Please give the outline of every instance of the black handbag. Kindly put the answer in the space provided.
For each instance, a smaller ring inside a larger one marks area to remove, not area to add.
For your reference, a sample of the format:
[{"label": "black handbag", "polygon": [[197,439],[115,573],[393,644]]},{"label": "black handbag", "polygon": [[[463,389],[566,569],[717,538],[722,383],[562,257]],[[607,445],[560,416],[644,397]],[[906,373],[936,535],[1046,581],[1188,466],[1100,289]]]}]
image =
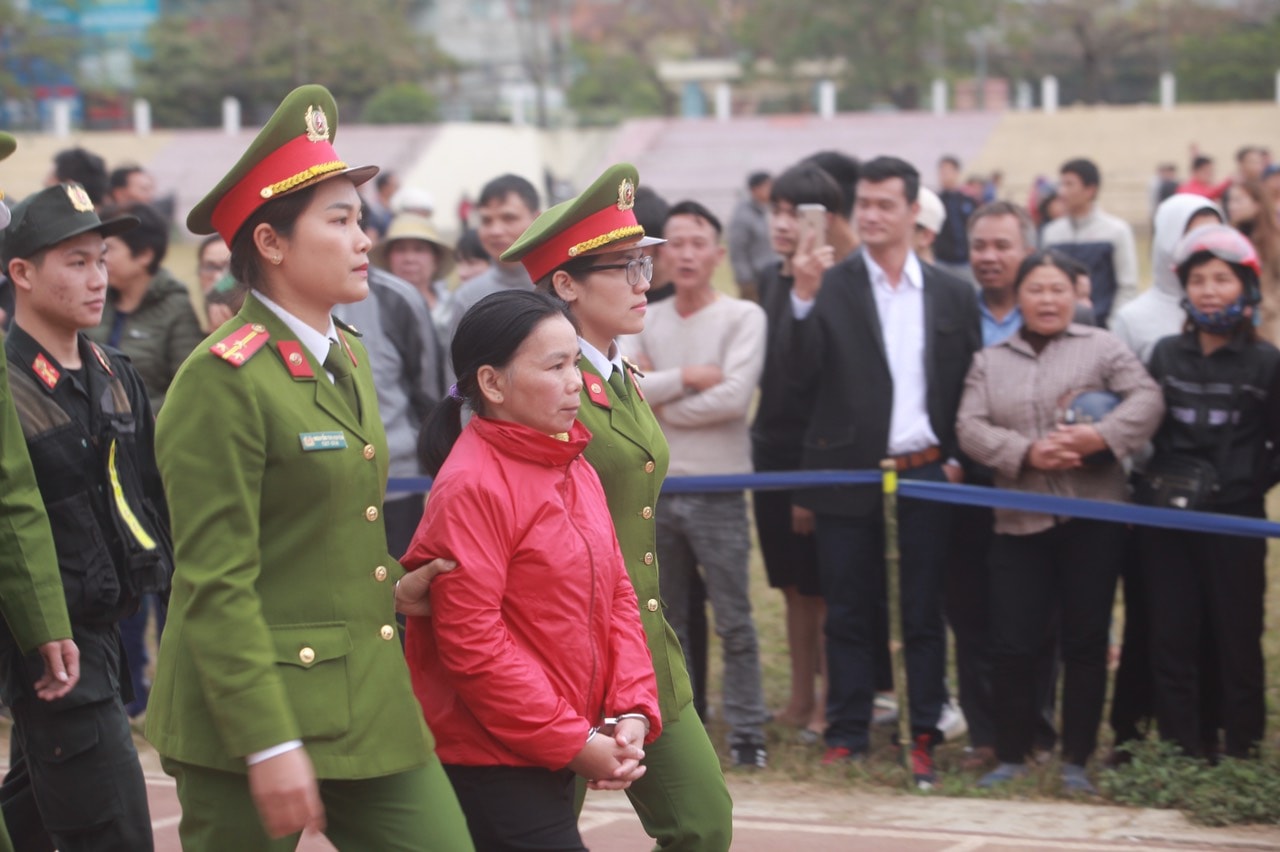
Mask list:
[{"label": "black handbag", "polygon": [[1218,489],[1217,467],[1210,461],[1196,457],[1172,455],[1154,457],[1148,464],[1144,472],[1135,479],[1134,502],[1147,506],[1193,510],[1201,509],[1207,506]]}]

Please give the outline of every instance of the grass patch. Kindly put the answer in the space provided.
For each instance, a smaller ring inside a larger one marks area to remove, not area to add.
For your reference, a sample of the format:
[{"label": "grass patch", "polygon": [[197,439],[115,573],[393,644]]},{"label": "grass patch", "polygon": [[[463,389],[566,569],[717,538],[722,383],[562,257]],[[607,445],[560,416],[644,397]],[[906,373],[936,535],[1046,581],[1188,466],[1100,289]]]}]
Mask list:
[{"label": "grass patch", "polygon": [[1103,771],[1099,777],[1100,788],[1107,797],[1120,804],[1181,810],[1192,820],[1208,826],[1222,826],[1253,823],[1280,824],[1280,756],[1270,749],[1258,760],[1222,759],[1217,766],[1182,756],[1168,743],[1144,742],[1127,747],[1132,759],[1127,765]]}]

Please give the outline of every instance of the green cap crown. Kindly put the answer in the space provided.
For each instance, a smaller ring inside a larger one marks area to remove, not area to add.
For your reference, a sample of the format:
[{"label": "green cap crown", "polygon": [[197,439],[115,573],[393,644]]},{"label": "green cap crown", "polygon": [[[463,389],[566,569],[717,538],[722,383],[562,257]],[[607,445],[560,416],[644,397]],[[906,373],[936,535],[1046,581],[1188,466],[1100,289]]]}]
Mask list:
[{"label": "green cap crown", "polygon": [[650,245],[663,241],[645,235],[634,214],[634,198],[639,179],[637,169],[629,163],[620,163],[610,167],[577,197],[556,205],[542,213],[501,257],[504,262],[522,261],[535,281],[578,256],[604,251],[623,243],[630,245]]},{"label": "green cap crown", "polygon": [[287,95],[238,161],[222,179],[192,210],[187,218],[188,229],[197,234],[220,233],[229,245],[240,227],[256,209],[272,199],[301,189],[328,178],[345,175],[358,185],[376,174],[377,167],[350,168],[338,158],[332,147],[338,124],[338,108],[331,93],[320,84],[299,86]]}]

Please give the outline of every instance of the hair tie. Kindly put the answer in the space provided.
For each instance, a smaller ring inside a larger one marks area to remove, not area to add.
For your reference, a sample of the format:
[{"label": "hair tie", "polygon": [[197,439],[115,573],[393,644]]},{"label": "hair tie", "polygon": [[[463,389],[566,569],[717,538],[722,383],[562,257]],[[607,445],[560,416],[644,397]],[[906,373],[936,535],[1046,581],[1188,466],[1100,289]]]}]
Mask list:
[{"label": "hair tie", "polygon": [[448,388],[448,395],[450,398],[463,403],[465,399],[459,391],[457,383],[455,382]]}]

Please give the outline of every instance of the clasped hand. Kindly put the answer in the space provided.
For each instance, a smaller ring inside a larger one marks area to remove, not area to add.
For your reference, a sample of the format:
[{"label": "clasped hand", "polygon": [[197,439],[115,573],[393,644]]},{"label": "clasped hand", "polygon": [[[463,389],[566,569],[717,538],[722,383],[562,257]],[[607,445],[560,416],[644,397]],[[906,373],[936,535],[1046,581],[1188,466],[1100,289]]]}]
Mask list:
[{"label": "clasped hand", "polygon": [[596,733],[568,765],[571,770],[588,779],[590,790],[623,790],[645,775],[646,769],[640,762],[645,756],[642,746],[646,732],[644,722],[638,719],[628,718],[619,721],[612,735]]},{"label": "clasped hand", "polygon": [[1074,469],[1082,466],[1086,457],[1106,449],[1107,445],[1101,435],[1091,424],[1060,425],[1055,431],[1033,443],[1027,452],[1027,464],[1033,468],[1046,471],[1056,471]]}]

